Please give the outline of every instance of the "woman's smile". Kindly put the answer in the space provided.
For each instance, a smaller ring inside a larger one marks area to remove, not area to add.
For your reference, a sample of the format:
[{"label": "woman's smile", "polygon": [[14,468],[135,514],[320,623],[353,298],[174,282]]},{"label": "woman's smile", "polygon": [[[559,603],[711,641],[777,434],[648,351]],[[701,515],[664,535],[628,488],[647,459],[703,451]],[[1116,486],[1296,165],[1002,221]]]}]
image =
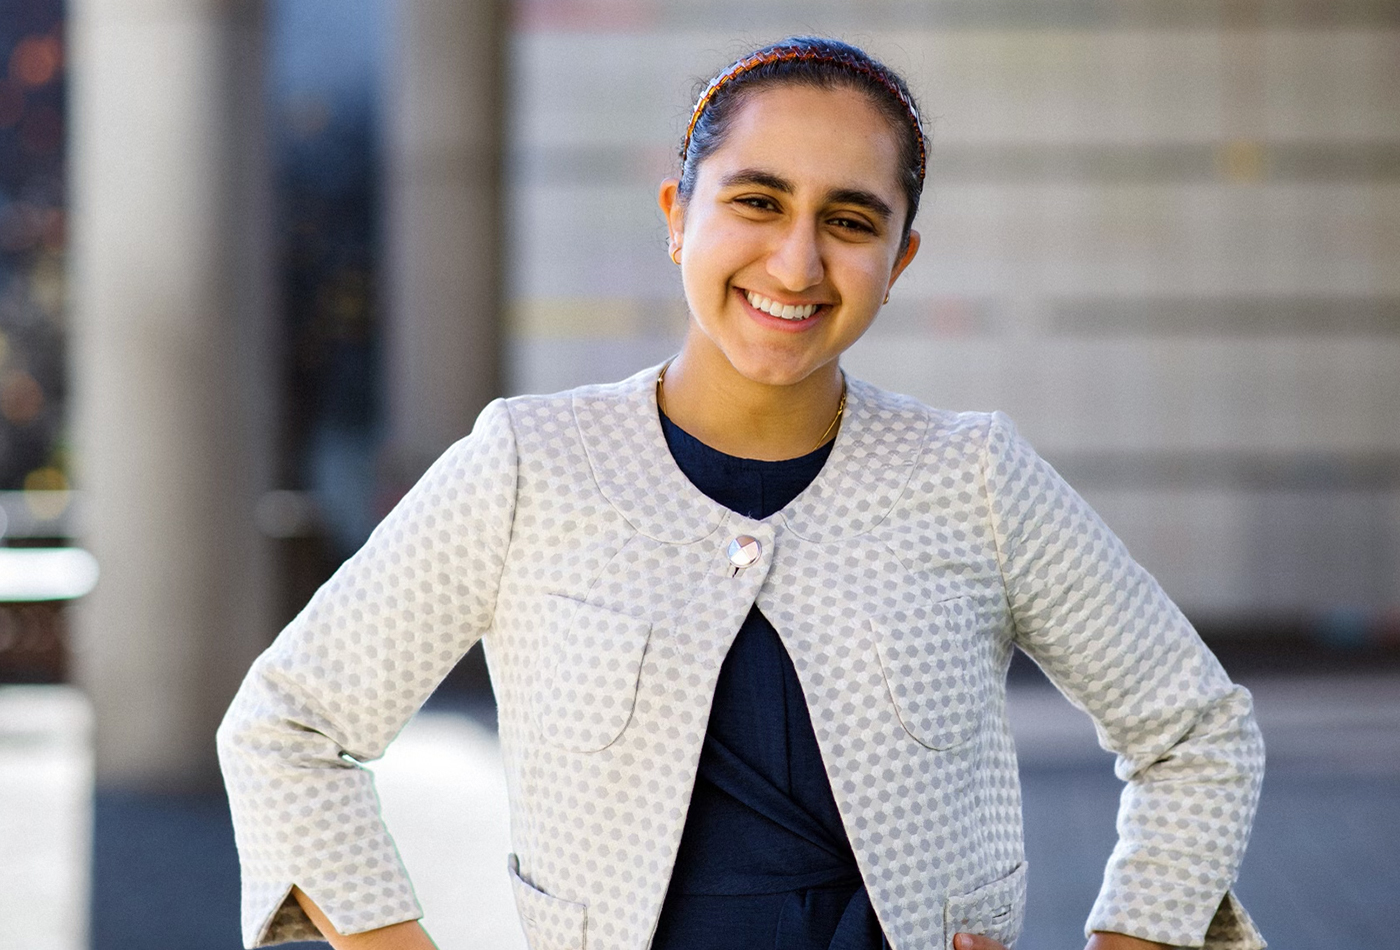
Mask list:
[{"label": "woman's smile", "polygon": [[825,313],[831,312],[830,304],[814,303],[786,303],[750,290],[736,287],[736,291],[747,305],[752,317],[762,324],[784,332],[801,332],[813,327]]}]

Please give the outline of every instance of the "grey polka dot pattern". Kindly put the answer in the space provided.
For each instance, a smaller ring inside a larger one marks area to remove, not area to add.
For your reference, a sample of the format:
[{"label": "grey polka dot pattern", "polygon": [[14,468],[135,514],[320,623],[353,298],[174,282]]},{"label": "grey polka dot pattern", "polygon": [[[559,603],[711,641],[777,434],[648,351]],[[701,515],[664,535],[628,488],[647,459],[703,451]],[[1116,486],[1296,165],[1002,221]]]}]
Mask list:
[{"label": "grey polka dot pattern", "polygon": [[965,600],[960,598],[930,605],[914,604],[906,611],[897,611],[890,618],[873,621],[883,674],[902,726],[921,744],[935,750],[946,750],[971,737],[982,711],[971,659],[976,636],[975,617]]},{"label": "grey polka dot pattern", "polygon": [[631,718],[641,663],[651,626],[646,621],[600,609],[588,604],[554,596],[545,598],[543,623],[550,629],[568,631],[562,642],[548,652],[548,672],[540,679],[532,702],[544,740],[567,750],[579,752],[600,752],[618,737]]},{"label": "grey polka dot pattern", "polygon": [[[656,416],[653,368],[617,384],[494,403],[253,667],[219,734],[244,868],[244,935],[249,947],[303,937],[309,924],[285,895],[297,883],[345,930],[364,930],[416,916],[412,892],[378,814],[368,774],[353,761],[376,757],[459,655],[481,638],[496,691],[511,810],[510,880],[532,950],[645,950],[658,918],[679,843],[716,679],[733,636],[755,602],[781,634],[802,684],[831,785],[877,915],[897,950],[948,947],[958,929],[989,933],[1010,944],[1022,927],[1026,875],[1015,755],[1005,716],[1005,669],[1018,643],[1092,717],[1126,787],[1119,819],[1120,837],[1088,924],[1177,945],[1252,950],[1264,944],[1230,890],[1241,857],[1262,776],[1262,748],[1246,691],[1232,684],[1177,610],[1098,519],[999,415],[944,413],[851,379],[844,422],[824,471],[789,507],[762,522],[733,514],[695,490],[670,458]],[[736,571],[726,552],[739,534],[758,540],[758,561]]]},{"label": "grey polka dot pattern", "polygon": [[969,893],[951,897],[944,906],[944,928],[948,950],[952,950],[952,935],[974,929],[1009,945],[1014,942],[1020,930],[1026,892],[1026,866],[1023,862],[1012,874]]},{"label": "grey polka dot pattern", "polygon": [[584,950],[586,935],[587,907],[581,904],[563,901],[540,892],[522,879],[519,873],[518,859],[513,854],[509,856],[508,869],[520,919],[527,938],[527,944],[534,950]]}]

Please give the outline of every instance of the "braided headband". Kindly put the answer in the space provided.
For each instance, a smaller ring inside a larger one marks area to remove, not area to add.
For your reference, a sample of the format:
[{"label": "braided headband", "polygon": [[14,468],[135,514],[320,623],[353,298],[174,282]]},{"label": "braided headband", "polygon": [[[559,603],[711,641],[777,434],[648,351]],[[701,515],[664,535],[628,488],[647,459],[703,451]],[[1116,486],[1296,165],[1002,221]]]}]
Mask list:
[{"label": "braided headband", "polygon": [[792,61],[831,65],[874,80],[902,103],[905,107],[917,141],[919,160],[918,174],[920,183],[924,182],[926,167],[926,142],[921,118],[911,97],[888,77],[867,63],[848,55],[831,51],[784,46],[757,52],[733,64],[709,83],[698,99],[688,126],[680,151],[681,168],[684,169],[690,143],[697,123],[714,96],[730,81],[748,71],[766,65]]}]

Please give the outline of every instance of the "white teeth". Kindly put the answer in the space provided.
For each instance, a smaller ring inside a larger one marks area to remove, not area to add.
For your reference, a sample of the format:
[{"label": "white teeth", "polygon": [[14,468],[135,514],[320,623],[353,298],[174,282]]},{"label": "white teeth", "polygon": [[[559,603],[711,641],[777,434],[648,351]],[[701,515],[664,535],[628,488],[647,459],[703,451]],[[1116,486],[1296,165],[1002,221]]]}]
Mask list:
[{"label": "white teeth", "polygon": [[750,291],[745,291],[746,297],[750,304],[756,308],[773,316],[788,320],[803,320],[813,315],[820,306],[813,304],[796,306],[792,305],[782,305],[766,297]]}]

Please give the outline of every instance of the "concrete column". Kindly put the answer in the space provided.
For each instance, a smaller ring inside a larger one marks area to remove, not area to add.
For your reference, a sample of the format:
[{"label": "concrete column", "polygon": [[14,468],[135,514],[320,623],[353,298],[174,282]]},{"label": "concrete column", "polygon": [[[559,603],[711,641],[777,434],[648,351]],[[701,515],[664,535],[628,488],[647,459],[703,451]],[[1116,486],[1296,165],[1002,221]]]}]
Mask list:
[{"label": "concrete column", "polygon": [[84,542],[98,558],[102,577],[77,618],[75,673],[96,707],[98,780],[119,784],[179,786],[212,782],[216,774],[212,732],[253,655],[269,640],[269,548],[254,528],[254,500],[268,486],[273,352],[270,342],[268,196],[263,124],[263,12],[260,0],[72,0],[68,14],[72,57],[72,366],[76,481],[89,497]]},{"label": "concrete column", "polygon": [[502,235],[501,169],[506,21],[502,0],[401,0],[389,7],[392,20],[383,105],[385,226],[388,444],[404,475],[414,477],[449,444],[467,432],[476,414],[500,389]]}]

